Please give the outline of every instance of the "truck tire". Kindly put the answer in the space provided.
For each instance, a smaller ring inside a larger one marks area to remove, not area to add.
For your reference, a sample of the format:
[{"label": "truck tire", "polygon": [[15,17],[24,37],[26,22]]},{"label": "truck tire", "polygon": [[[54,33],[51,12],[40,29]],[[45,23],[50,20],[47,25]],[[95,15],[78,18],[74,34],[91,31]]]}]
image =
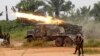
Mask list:
[{"label": "truck tire", "polygon": [[33,38],[32,36],[27,36],[27,42],[32,42]]},{"label": "truck tire", "polygon": [[73,45],[73,41],[70,37],[66,37],[64,40],[64,46],[72,46]]},{"label": "truck tire", "polygon": [[59,37],[59,39],[58,37],[55,41],[55,45],[58,47],[64,46],[63,45],[63,39]]}]

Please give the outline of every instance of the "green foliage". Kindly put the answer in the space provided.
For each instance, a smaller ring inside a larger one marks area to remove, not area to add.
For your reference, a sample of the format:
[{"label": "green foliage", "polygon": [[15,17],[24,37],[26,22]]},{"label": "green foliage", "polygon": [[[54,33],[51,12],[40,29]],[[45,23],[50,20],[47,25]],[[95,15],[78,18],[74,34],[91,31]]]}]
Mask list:
[{"label": "green foliage", "polygon": [[71,1],[67,1],[67,2],[64,0],[20,0],[22,1],[15,6],[19,9],[20,12],[33,12],[37,9],[39,8],[37,7],[44,6],[43,10],[46,12],[47,11],[50,16],[53,16],[54,12],[56,16],[59,17],[60,11],[65,11],[66,12],[72,9],[73,7],[74,9],[74,6]]},{"label": "green foliage", "polygon": [[95,3],[93,9],[91,11],[91,15],[94,16],[96,21],[100,21],[100,1],[97,3]]},{"label": "green foliage", "polygon": [[84,6],[80,8],[75,11],[77,12],[73,11],[72,12],[70,15],[72,16],[69,16],[73,19],[70,19],[76,21],[74,20],[78,21],[84,21],[86,18],[88,20],[89,15],[90,17],[90,5],[89,7],[85,6]]},{"label": "green foliage", "polygon": [[90,10],[90,5],[89,7],[83,6],[84,7],[80,8],[81,12],[81,15],[84,16],[89,16],[86,14],[89,14]]},{"label": "green foliage", "polygon": [[10,31],[11,39],[18,40],[20,41],[21,39],[21,41],[24,40],[25,35],[26,37],[27,30],[31,29],[31,27],[22,27],[24,28],[19,28],[15,29],[12,31]]},{"label": "green foliage", "polygon": [[91,14],[91,17],[95,17],[96,22],[97,21],[100,21],[100,1],[97,3],[95,3],[93,8],[91,9],[90,5],[89,7],[85,6],[82,7],[77,9],[77,10],[74,9],[75,5],[74,4],[73,5],[71,1],[61,0],[21,0],[21,2],[16,5],[16,6],[20,12],[29,12],[33,13],[36,9],[38,13],[38,10],[37,9],[41,6],[43,6],[43,8],[39,10],[45,11],[41,13],[43,13],[47,12],[50,16],[54,16],[54,14],[57,18],[58,17],[60,16],[60,12],[63,11],[64,12],[63,16],[70,18],[72,18],[70,19],[74,21],[75,19],[76,21],[80,20],[84,20],[86,17],[88,20]]},{"label": "green foliage", "polygon": [[12,21],[6,21],[2,20],[4,21],[0,21],[0,25],[2,29],[3,32],[9,32],[14,30],[12,29],[16,29],[18,27],[22,27],[22,26],[19,22],[18,24],[16,20]]},{"label": "green foliage", "polygon": [[28,26],[22,23],[18,22],[15,20],[13,21],[0,21],[0,25],[2,29],[2,31],[1,29],[2,33],[7,32],[9,32],[11,36],[11,39],[15,39],[20,40],[24,39],[24,38],[26,34],[27,30],[32,29],[33,26],[29,25]]},{"label": "green foliage", "polygon": [[100,41],[98,40],[97,40],[90,39],[85,42],[87,43],[84,43],[84,46],[87,47],[100,47]]},{"label": "green foliage", "polygon": [[74,7],[71,1],[67,1],[67,2],[64,0],[50,0],[45,2],[48,2],[44,4],[46,5],[43,5],[46,7],[44,7],[46,11],[53,13],[51,14],[55,13],[55,16],[58,17],[59,17],[60,11],[63,11],[68,12],[69,11]]},{"label": "green foliage", "polygon": [[44,3],[40,0],[20,0],[22,1],[15,6],[17,7],[19,11],[24,12],[33,12],[37,9],[39,9],[37,8],[43,4]]}]

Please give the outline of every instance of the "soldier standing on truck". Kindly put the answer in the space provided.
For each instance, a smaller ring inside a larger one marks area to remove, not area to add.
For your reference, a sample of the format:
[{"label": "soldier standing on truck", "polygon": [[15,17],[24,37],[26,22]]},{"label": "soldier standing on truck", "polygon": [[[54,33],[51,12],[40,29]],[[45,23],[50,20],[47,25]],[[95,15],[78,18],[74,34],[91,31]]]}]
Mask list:
[{"label": "soldier standing on truck", "polygon": [[74,39],[75,45],[76,45],[74,54],[76,54],[77,50],[78,52],[78,56],[80,56],[82,53],[82,56],[84,56],[83,53],[84,55],[83,50],[83,39],[81,34],[77,34],[75,40]]}]

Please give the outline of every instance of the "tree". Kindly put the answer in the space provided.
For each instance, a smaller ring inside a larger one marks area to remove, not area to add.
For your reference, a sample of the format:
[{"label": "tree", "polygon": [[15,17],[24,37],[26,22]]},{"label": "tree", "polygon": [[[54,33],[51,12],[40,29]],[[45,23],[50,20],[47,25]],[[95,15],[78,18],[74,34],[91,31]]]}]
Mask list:
[{"label": "tree", "polygon": [[84,7],[80,8],[81,12],[81,16],[85,16],[89,15],[90,9],[90,5],[89,7],[83,6]]},{"label": "tree", "polygon": [[45,3],[44,7],[47,12],[48,10],[49,14],[51,12],[52,15],[54,13],[56,17],[59,17],[60,11],[69,11],[73,6],[72,2],[71,1],[59,0],[47,0],[43,3]]},{"label": "tree", "polygon": [[33,12],[37,9],[38,9],[39,6],[43,6],[43,9],[46,13],[47,11],[49,15],[52,16],[53,16],[54,13],[56,17],[59,17],[60,11],[65,11],[66,12],[70,10],[73,6],[72,2],[71,1],[59,0],[21,0],[21,2],[16,5],[18,6],[16,6],[20,12]]},{"label": "tree", "polygon": [[44,3],[40,0],[21,0],[21,2],[16,5],[16,8],[18,8],[18,11],[23,12],[34,12],[37,8],[43,4]]},{"label": "tree", "polygon": [[100,21],[100,1],[97,3],[95,3],[93,9],[91,11],[91,15],[94,16],[96,21]]},{"label": "tree", "polygon": [[75,13],[77,17],[84,17],[89,16],[90,12],[90,7],[91,9],[90,5],[89,7],[84,6],[82,7],[81,8],[76,10],[76,13]]},{"label": "tree", "polygon": [[82,7],[72,11],[71,15],[70,13],[71,17],[70,15],[71,20],[78,22],[80,22],[85,19],[87,20],[90,15],[90,8],[92,7],[88,6],[90,7],[84,6]]}]

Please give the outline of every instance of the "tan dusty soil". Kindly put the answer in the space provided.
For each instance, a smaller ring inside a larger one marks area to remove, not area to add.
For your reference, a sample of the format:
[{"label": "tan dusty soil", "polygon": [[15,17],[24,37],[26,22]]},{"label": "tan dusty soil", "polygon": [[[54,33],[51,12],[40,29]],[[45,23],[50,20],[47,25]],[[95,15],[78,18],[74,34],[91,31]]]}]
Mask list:
[{"label": "tan dusty soil", "polygon": [[[0,48],[0,56],[76,56],[78,55],[74,55],[73,52],[74,49],[73,48],[61,47],[50,47],[48,48],[27,48],[21,49],[7,48]],[[83,56],[100,56],[100,54],[86,54]]]}]

